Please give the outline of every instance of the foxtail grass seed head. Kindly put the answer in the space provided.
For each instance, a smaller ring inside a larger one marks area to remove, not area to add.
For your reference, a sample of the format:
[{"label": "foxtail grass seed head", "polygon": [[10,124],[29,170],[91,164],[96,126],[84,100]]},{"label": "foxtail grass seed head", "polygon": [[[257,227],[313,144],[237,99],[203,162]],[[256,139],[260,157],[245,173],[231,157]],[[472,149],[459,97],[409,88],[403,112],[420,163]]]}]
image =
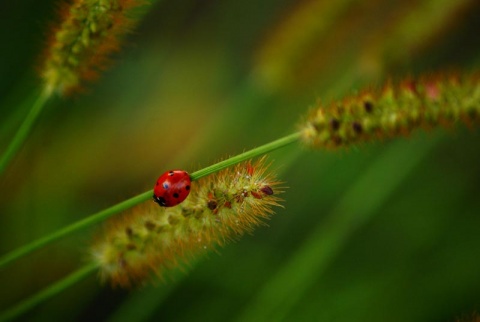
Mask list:
[{"label": "foxtail grass seed head", "polygon": [[416,80],[410,79],[395,85],[389,83],[380,90],[366,90],[357,95],[352,96],[340,101],[334,102],[327,106],[321,105],[312,110],[306,121],[301,125],[302,141],[306,146],[314,148],[332,148],[347,147],[353,144],[410,134],[414,130],[418,128],[430,129],[438,126],[450,127],[460,121],[469,125],[480,122],[480,93],[479,74],[464,76],[443,76],[427,77]]},{"label": "foxtail grass seed head", "polygon": [[178,205],[170,208],[160,207],[152,201],[142,204],[123,217],[108,223],[104,232],[93,245],[93,260],[100,266],[102,279],[109,281],[113,286],[127,287],[142,281],[154,272],[161,277],[164,269],[174,266],[181,262],[186,262],[190,256],[211,249],[237,238],[246,232],[250,232],[273,214],[273,206],[280,206],[281,199],[277,196],[282,192],[281,184],[268,168],[264,157],[255,162],[245,162],[192,183],[191,192],[188,198]]},{"label": "foxtail grass seed head", "polygon": [[95,80],[108,62],[108,56],[113,52],[118,50],[121,38],[131,29],[135,21],[130,17],[134,8],[144,3],[140,0],[74,0],[64,5],[60,12],[60,23],[53,31],[46,49],[44,61],[41,72],[46,92],[51,94],[55,92],[64,95],[81,89],[84,81]]}]

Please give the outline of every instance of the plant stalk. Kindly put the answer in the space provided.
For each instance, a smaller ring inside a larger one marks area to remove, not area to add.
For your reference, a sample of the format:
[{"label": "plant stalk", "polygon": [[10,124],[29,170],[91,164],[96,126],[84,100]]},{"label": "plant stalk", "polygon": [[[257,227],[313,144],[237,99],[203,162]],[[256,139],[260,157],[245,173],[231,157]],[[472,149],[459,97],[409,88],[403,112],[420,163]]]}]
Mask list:
[{"label": "plant stalk", "polygon": [[12,320],[46,300],[54,296],[69,287],[82,280],[88,276],[95,271],[99,267],[95,264],[88,264],[83,267],[72,273],[66,277],[59,281],[47,287],[36,294],[25,300],[8,310],[1,313],[0,316],[0,322],[3,322]]},{"label": "plant stalk", "polygon": [[32,106],[29,112],[8,146],[0,159],[0,175],[2,175],[5,170],[10,162],[16,154],[28,136],[35,122],[43,108],[51,96],[47,91],[42,91]]},{"label": "plant stalk", "polygon": [[[149,199],[152,197],[152,191],[150,190],[126,200],[83,219],[23,246],[12,251],[0,258],[0,269],[12,262],[46,245],[72,233],[91,226],[97,223],[105,220],[115,214],[123,211]],[[221,170],[241,162],[270,152],[295,142],[300,138],[300,133],[297,132],[240,154],[207,167],[192,173],[191,176],[192,181],[197,180],[203,177]]]}]

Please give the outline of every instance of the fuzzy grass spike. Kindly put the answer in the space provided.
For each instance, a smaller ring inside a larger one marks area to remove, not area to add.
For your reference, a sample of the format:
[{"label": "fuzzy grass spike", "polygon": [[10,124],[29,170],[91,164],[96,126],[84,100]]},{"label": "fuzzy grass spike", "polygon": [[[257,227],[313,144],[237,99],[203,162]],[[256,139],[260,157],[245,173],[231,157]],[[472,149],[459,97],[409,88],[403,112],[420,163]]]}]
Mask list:
[{"label": "fuzzy grass spike", "polygon": [[96,80],[100,71],[104,69],[108,61],[108,56],[113,52],[118,50],[121,38],[131,29],[135,21],[131,17],[133,9],[144,3],[139,0],[74,0],[69,6],[65,5],[60,11],[60,25],[53,32],[45,53],[45,60],[41,72],[46,92],[51,93],[56,92],[63,95],[80,90],[84,81]]},{"label": "fuzzy grass spike", "polygon": [[480,121],[480,96],[479,75],[478,75],[458,76],[451,75],[447,76],[427,77],[416,80],[407,80],[397,85],[389,83],[381,90],[367,90],[338,102],[334,102],[327,106],[322,105],[311,111],[310,115],[301,127],[302,140],[305,145],[315,148],[330,148],[347,147],[353,144],[410,134],[414,130],[418,128],[428,129],[440,126],[449,127],[455,125],[458,121],[469,125]]},{"label": "fuzzy grass spike", "polygon": [[163,208],[152,202],[141,204],[124,217],[113,221],[106,227],[106,231],[93,247],[94,261],[99,265],[103,279],[109,280],[113,286],[127,287],[143,280],[153,273],[162,276],[163,269],[175,266],[180,262],[185,262],[190,256],[226,243],[230,240],[236,239],[246,232],[252,232],[255,227],[261,224],[273,214],[273,206],[279,206],[280,199],[276,196],[282,192],[280,185],[265,163],[265,157],[253,163],[245,162],[193,183],[190,195],[184,202],[175,207]]}]

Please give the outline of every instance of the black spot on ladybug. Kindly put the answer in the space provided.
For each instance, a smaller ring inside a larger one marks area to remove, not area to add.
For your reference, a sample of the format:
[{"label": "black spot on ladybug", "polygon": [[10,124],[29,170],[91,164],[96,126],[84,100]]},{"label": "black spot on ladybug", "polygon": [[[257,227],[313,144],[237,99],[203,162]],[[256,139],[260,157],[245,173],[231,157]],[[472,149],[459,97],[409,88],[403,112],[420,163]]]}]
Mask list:
[{"label": "black spot on ladybug", "polygon": [[173,193],[173,197],[176,198],[180,197],[179,196],[179,194],[177,193]]},{"label": "black spot on ladybug", "polygon": [[207,204],[208,208],[211,210],[215,210],[218,204],[217,203],[215,200],[209,200]]},{"label": "black spot on ladybug", "polygon": [[335,131],[339,129],[340,125],[340,121],[338,119],[334,118],[333,117],[330,121],[330,125],[332,129],[333,130]]},{"label": "black spot on ladybug", "polygon": [[267,186],[263,186],[260,190],[265,194],[268,195],[272,195],[274,194],[273,190],[270,186],[266,185]]},{"label": "black spot on ladybug", "polygon": [[361,134],[362,133],[363,129],[362,125],[358,122],[353,122],[352,127],[354,131],[358,134]]},{"label": "black spot on ladybug", "polygon": [[364,101],[364,108],[367,113],[371,113],[373,110],[373,103],[369,101]]},{"label": "black spot on ladybug", "polygon": [[160,205],[160,206],[164,206],[165,208],[166,204],[166,200],[162,197],[154,195],[153,197],[154,201]]},{"label": "black spot on ladybug", "polygon": [[173,171],[169,171],[169,176],[173,176],[174,174],[174,172]]},{"label": "black spot on ladybug", "polygon": [[190,190],[190,186],[188,185],[184,188],[188,191]]},{"label": "black spot on ladybug", "polygon": [[163,188],[166,189],[170,188],[169,187],[168,183],[164,182],[163,184]]}]

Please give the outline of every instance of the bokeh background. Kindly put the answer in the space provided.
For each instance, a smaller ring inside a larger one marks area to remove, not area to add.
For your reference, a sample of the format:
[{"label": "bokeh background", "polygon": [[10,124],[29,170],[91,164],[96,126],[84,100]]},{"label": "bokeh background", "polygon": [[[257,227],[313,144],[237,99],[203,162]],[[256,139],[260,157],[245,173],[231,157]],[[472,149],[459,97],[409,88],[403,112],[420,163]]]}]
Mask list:
[{"label": "bokeh background", "polygon": [[[4,253],[150,188],[162,172],[173,167],[193,170],[293,132],[305,113],[318,101],[329,102],[367,86],[376,86],[385,80],[446,70],[471,71],[480,67],[480,3],[476,0],[367,0],[265,0],[261,1],[209,0],[154,1],[106,73],[83,94],[56,100],[44,110],[27,142],[0,181],[0,253]],[[182,270],[173,270],[166,279],[127,291],[103,286],[94,275],[24,315],[20,320],[35,321],[450,321],[480,309],[480,131],[460,126],[454,129],[443,129],[386,142],[363,145],[340,151],[309,151],[293,145],[271,154],[279,176],[288,186],[284,210],[279,208],[267,227],[263,227],[214,253],[197,259]],[[40,85],[36,73],[51,22],[56,18],[57,0],[1,1],[0,7],[0,151],[5,147],[34,99]],[[67,237],[12,264],[0,272],[0,311],[9,307],[80,267],[85,262],[92,237],[99,226]]]}]

